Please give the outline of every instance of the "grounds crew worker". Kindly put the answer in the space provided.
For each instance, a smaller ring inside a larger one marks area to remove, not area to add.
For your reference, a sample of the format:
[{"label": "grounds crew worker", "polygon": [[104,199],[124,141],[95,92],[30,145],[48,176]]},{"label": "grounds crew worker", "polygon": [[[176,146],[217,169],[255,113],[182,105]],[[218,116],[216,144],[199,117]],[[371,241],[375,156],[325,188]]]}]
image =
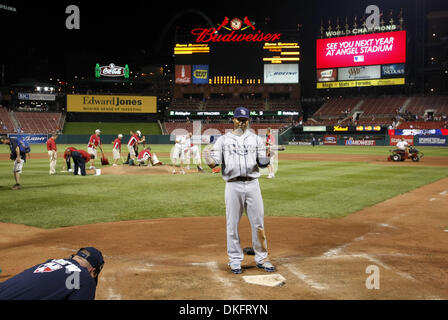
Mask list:
[{"label": "grounds crew worker", "polygon": [[97,249],[93,247],[80,248],[77,253],[66,259],[50,259],[43,263],[34,266],[20,273],[0,284],[0,300],[94,300],[98,281],[98,277],[104,265],[104,260],[101,252]]}]

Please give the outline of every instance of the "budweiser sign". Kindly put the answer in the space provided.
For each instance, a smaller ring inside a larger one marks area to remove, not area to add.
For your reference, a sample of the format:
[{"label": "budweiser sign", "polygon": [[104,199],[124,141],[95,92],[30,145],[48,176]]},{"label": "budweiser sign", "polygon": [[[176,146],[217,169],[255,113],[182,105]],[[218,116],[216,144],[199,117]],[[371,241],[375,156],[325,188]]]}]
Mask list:
[{"label": "budweiser sign", "polygon": [[99,64],[96,64],[95,73],[95,75],[98,79],[100,76],[111,77],[122,77],[129,78],[129,68],[127,64],[126,63],[125,67],[116,66],[112,63],[111,63],[107,66],[101,66],[100,68]]},{"label": "budweiser sign", "polygon": [[[196,38],[196,43],[223,42],[274,42],[280,40],[282,34],[278,33],[263,33],[262,31],[255,28],[255,23],[249,20],[247,16],[242,19],[236,18],[230,20],[227,16],[216,28],[197,28],[192,30],[191,32]],[[230,31],[226,33],[220,33],[222,29]],[[244,30],[249,29],[249,32]]]}]

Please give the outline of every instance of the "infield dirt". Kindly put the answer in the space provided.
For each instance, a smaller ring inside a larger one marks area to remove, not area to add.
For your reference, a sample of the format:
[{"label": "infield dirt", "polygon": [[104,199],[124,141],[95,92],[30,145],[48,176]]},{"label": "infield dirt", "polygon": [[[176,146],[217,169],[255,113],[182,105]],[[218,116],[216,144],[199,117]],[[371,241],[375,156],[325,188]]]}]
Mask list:
[{"label": "infield dirt", "polygon": [[[242,276],[230,273],[227,264],[225,228],[225,216],[115,222],[46,230],[20,225],[0,223],[0,267],[4,270],[0,275],[0,282],[31,266],[51,258],[66,258],[82,246],[95,246],[103,252],[106,263],[99,280],[96,299],[138,299],[157,300],[194,299],[218,300],[245,299],[252,300],[351,299],[448,299],[448,215],[448,177],[340,219],[265,217],[265,223],[271,261],[276,265],[278,273],[286,278],[285,286],[272,288],[244,283],[243,275],[265,274],[256,268],[252,256],[245,257]],[[380,272],[379,289],[367,289],[366,281],[370,274],[366,273],[368,266],[377,266]],[[251,246],[249,220],[244,216],[240,222],[241,247]],[[311,160],[317,155],[298,155],[299,160]],[[331,161],[347,161],[344,156],[332,156]],[[447,166],[446,159],[440,157],[438,165]],[[362,157],[350,156],[351,161],[362,161]],[[405,165],[420,165],[408,161]]]}]

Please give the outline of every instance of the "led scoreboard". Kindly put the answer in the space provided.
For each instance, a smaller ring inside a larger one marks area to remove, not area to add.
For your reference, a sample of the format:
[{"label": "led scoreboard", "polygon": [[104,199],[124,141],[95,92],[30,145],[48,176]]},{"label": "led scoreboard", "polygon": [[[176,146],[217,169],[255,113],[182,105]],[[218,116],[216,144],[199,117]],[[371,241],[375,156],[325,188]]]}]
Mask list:
[{"label": "led scoreboard", "polygon": [[300,47],[297,40],[281,40],[286,37],[281,33],[267,33],[257,28],[256,23],[247,17],[230,19],[226,18],[214,28],[197,28],[192,30],[189,36],[189,43],[176,43],[174,50],[176,74],[175,83],[179,85],[184,84],[245,84],[299,84],[299,76]]},{"label": "led scoreboard", "polygon": [[406,31],[394,31],[388,32],[374,33],[352,36],[318,39],[316,45],[316,67],[317,89],[372,86],[397,85],[405,85],[406,41]]}]

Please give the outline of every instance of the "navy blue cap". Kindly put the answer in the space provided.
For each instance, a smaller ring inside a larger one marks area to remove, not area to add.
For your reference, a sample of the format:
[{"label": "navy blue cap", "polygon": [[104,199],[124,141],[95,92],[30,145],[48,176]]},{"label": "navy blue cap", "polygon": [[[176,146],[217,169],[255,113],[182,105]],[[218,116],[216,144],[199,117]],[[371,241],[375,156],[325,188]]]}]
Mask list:
[{"label": "navy blue cap", "polygon": [[[93,247],[86,247],[84,248],[79,249],[76,255],[80,256],[88,261],[94,269],[100,268],[99,269],[100,271],[104,262],[104,260],[101,252],[97,249]],[[89,254],[88,255],[82,251],[86,250]]]},{"label": "navy blue cap", "polygon": [[250,114],[248,109],[244,107],[239,107],[235,109],[234,113],[234,117],[237,118],[249,118],[249,114]]}]

